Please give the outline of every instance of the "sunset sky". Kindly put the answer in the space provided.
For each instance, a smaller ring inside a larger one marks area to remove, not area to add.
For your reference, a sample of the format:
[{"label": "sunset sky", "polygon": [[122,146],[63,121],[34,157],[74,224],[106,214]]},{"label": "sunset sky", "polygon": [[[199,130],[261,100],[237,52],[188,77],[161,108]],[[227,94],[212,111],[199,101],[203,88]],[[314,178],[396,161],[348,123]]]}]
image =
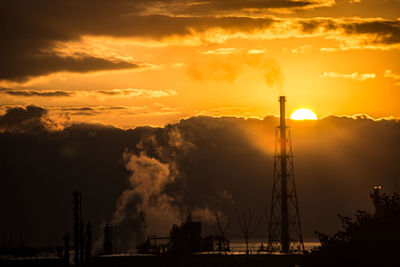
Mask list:
[{"label": "sunset sky", "polygon": [[[64,233],[71,231],[71,192],[82,191],[85,218],[93,223],[100,249],[104,223],[112,222],[120,251],[136,248],[136,242],[148,234],[168,234],[172,224],[178,224],[190,212],[205,223],[204,233],[211,234],[219,212],[229,217],[229,211],[252,207],[263,220],[257,237],[265,237],[267,221],[264,215],[265,208],[270,206],[274,169],[275,130],[279,123],[279,95],[287,96],[287,117],[296,110],[307,107],[320,119],[311,121],[288,121],[292,134],[296,183],[304,237],[315,238],[314,230],[332,232],[340,226],[336,214],[350,215],[359,209],[372,209],[368,196],[374,186],[381,185],[384,192],[400,192],[400,18],[400,0],[72,0],[10,0],[0,2],[0,158],[2,172],[0,182],[0,210],[5,220],[0,220],[0,228],[9,233],[8,240],[21,235],[30,244],[46,245],[59,243]],[[233,223],[230,232],[233,236],[241,228]],[[143,221],[150,222],[146,230]]]},{"label": "sunset sky", "polygon": [[12,106],[33,104],[46,108],[53,120],[97,122],[124,127],[143,125],[159,126],[197,115],[254,117],[262,118],[268,115],[277,115],[278,96],[284,94],[288,99],[288,113],[300,108],[310,108],[320,118],[331,114],[342,115],[367,114],[373,118],[400,117],[400,0],[171,0],[165,1],[153,0],[27,1],[2,1],[0,11],[1,28],[0,97],[1,112]]}]

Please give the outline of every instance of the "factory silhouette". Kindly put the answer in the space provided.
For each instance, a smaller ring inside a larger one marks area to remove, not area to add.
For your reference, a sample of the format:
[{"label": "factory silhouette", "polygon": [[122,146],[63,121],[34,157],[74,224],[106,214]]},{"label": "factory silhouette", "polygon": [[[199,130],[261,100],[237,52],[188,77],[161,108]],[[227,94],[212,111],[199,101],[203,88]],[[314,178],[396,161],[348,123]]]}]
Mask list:
[{"label": "factory silhouette", "polygon": [[[193,253],[219,251],[230,251],[229,245],[229,241],[225,236],[219,235],[212,235],[202,238],[202,225],[200,221],[193,221],[190,213],[180,226],[176,225],[172,226],[169,237],[158,237],[154,235],[149,235],[143,243],[138,244],[136,248],[138,254],[159,255],[181,255]],[[92,227],[90,223],[85,224],[82,215],[81,192],[75,191],[73,195],[73,261],[75,265],[91,262],[93,250]],[[111,223],[107,223],[104,228],[103,247],[103,251],[100,255],[113,255],[112,237],[113,227]],[[64,259],[69,261],[70,257],[70,238],[68,234],[65,235],[64,255]]]},{"label": "factory silhouette", "polygon": [[[290,136],[285,117],[285,105],[286,99],[283,95],[279,100],[280,104],[280,124],[276,132],[276,145],[274,167],[274,173],[271,212],[269,220],[269,235],[267,245],[261,243],[257,254],[268,253],[271,258],[275,254],[286,257],[285,260],[290,262],[304,251],[304,246],[301,231],[300,217],[294,181],[293,159]],[[169,260],[184,255],[195,255],[199,257],[209,257],[210,253],[222,255],[226,255],[231,251],[230,242],[225,234],[231,219],[223,226],[217,217],[218,235],[212,235],[202,236],[202,221],[193,221],[191,213],[181,225],[172,224],[169,236],[148,235],[146,240],[136,245],[137,255],[170,256]],[[61,265],[67,265],[72,264],[78,266],[84,265],[99,264],[115,259],[120,260],[124,257],[113,257],[113,226],[110,222],[104,226],[103,245],[103,252],[94,257],[93,252],[93,227],[90,222],[85,222],[83,218],[81,192],[76,191],[72,193],[73,203],[73,228],[72,241],[70,236],[67,232],[64,237],[64,246],[63,251],[58,247],[58,260]],[[245,256],[246,263],[250,264],[249,259],[250,253],[248,245],[249,239],[257,228],[259,223],[255,222],[250,211],[238,215],[238,220],[243,237],[246,243]],[[9,261],[6,263],[12,265],[25,264],[45,264],[45,259],[37,261],[27,260]],[[35,250],[29,251],[14,249],[15,256],[22,258],[35,255]],[[237,255],[239,265],[243,263],[243,255]],[[252,264],[261,263],[260,259],[253,260]],[[175,265],[174,259],[168,264]]]},{"label": "factory silhouette", "polygon": [[[309,257],[309,252],[305,249],[302,232],[300,216],[300,208],[298,204],[296,191],[290,130],[286,125],[285,112],[285,106],[286,98],[282,95],[279,99],[280,107],[280,124],[276,130],[273,185],[271,206],[267,216],[268,239],[265,244],[261,241],[257,250],[249,250],[249,240],[260,225],[260,220],[249,210],[237,211],[237,221],[241,232],[240,237],[245,241],[245,247],[240,251],[233,251],[230,241],[226,233],[232,219],[231,213],[223,223],[216,213],[216,221],[217,234],[204,235],[201,221],[194,220],[190,210],[182,223],[171,225],[169,235],[156,236],[152,233],[136,244],[136,253],[113,249],[114,233],[113,223],[109,222],[102,227],[101,248],[94,249],[94,227],[89,221],[85,221],[82,206],[82,193],[78,191],[72,192],[72,234],[65,233],[63,246],[36,248],[29,248],[24,246],[1,248],[0,253],[0,266],[144,266],[289,266],[310,264]],[[377,214],[382,209],[381,204],[380,186],[376,188],[372,196]]]}]

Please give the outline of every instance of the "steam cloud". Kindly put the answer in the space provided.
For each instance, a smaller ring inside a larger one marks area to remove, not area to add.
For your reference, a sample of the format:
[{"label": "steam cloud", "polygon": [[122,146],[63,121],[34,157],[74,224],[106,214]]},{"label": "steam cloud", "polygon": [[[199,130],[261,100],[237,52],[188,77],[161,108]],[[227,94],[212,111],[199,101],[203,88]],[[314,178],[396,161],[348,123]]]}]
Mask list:
[{"label": "steam cloud", "polygon": [[183,216],[181,214],[185,208],[184,205],[177,205],[176,199],[172,196],[166,193],[166,187],[182,177],[177,167],[178,158],[187,155],[195,146],[185,139],[177,127],[170,127],[165,135],[159,136],[155,135],[151,135],[144,138],[136,145],[139,155],[132,152],[124,151],[123,158],[126,169],[132,173],[129,179],[129,187],[123,191],[116,204],[116,210],[113,216],[112,224],[116,227],[117,240],[121,244],[117,244],[118,247],[129,248],[134,248],[134,245],[144,240],[147,234],[151,234],[164,235],[168,233],[172,224],[178,224]]},{"label": "steam cloud", "polygon": [[[190,212],[194,219],[200,219],[207,230],[214,230],[216,222],[216,214],[223,220],[227,220],[225,212],[227,205],[230,209],[234,202],[228,190],[222,190],[202,203],[191,203],[184,200],[188,198],[184,192],[192,189],[192,185],[188,185],[188,181],[181,164],[187,158],[196,151],[195,145],[187,139],[179,128],[174,125],[168,127],[162,135],[154,134],[142,138],[136,146],[137,153],[124,151],[123,158],[126,168],[130,173],[128,188],[124,190],[117,201],[112,223],[114,225],[117,243],[116,247],[134,249],[136,244],[143,241],[148,234],[156,234],[160,236],[168,235],[171,225],[180,223]],[[178,187],[175,192],[171,192],[169,186]]]},{"label": "steam cloud", "polygon": [[113,218],[112,223],[116,229],[117,237],[114,239],[118,241],[117,247],[121,246],[134,248],[134,244],[138,241],[142,241],[147,233],[152,233],[163,234],[168,232],[170,225],[179,222],[179,211],[173,204],[173,198],[165,193],[165,186],[175,181],[175,177],[170,173],[170,166],[144,154],[136,155],[126,151],[124,155],[125,166],[132,174],[129,179],[129,188],[123,191],[117,202],[116,209]]},{"label": "steam cloud", "polygon": [[220,82],[234,82],[241,74],[243,72],[247,70],[253,71],[255,70],[261,73],[264,77],[265,83],[270,87],[281,89],[284,80],[284,76],[279,65],[276,60],[270,58],[264,53],[255,53],[242,51],[237,53],[233,50],[224,49],[220,49],[208,51],[198,58],[194,58],[187,70],[188,75],[193,79],[198,81],[213,80]]}]

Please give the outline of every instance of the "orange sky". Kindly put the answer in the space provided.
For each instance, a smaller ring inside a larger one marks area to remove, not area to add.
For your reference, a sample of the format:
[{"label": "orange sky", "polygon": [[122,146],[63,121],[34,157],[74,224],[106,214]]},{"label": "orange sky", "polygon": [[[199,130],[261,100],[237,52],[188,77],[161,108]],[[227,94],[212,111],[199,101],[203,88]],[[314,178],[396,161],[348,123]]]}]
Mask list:
[{"label": "orange sky", "polygon": [[[33,5],[28,1],[6,4],[0,13],[8,21],[0,32],[3,36],[0,69],[0,104],[3,112],[8,106],[34,104],[48,108],[51,118],[75,121],[90,121],[129,127],[140,125],[162,125],[195,115],[263,117],[277,113],[277,99],[280,94],[287,95],[289,112],[305,107],[313,110],[319,118],[330,114],[347,115],[362,113],[375,117],[400,117],[400,1],[396,0],[263,0],[162,1],[120,0],[109,2],[104,0],[79,2],[71,1],[59,1],[56,5],[43,0]],[[25,4],[23,11],[18,7]]]}]

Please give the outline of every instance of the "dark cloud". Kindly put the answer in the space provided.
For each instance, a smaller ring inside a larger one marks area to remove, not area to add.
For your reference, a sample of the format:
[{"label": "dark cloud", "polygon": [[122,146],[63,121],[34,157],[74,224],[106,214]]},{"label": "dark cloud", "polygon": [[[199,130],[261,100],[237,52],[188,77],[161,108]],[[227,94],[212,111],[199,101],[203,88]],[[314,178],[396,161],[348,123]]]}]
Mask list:
[{"label": "dark cloud", "polygon": [[[248,10],[259,11],[273,9],[295,10],[330,5],[332,1],[318,1],[270,0],[266,1],[256,0],[247,1],[241,0],[224,1],[220,0],[208,1],[145,1],[137,0],[97,1],[91,0],[82,2],[76,0],[68,1],[64,0],[58,1],[39,0],[34,2],[25,0],[3,1],[0,10],[0,33],[2,40],[0,47],[0,80],[24,81],[32,77],[63,71],[80,72],[134,68],[141,68],[140,64],[86,54],[61,55],[53,50],[59,43],[70,41],[79,41],[82,36],[87,35],[98,36],[133,37],[151,38],[157,40],[172,36],[186,36],[207,31],[211,29],[223,29],[229,33],[242,32],[251,33],[267,29],[281,20],[264,17],[260,18],[245,17],[236,11]],[[348,22],[338,26],[333,21],[312,20],[300,22],[305,33],[313,32],[320,25],[327,31],[337,28],[345,29],[348,34],[352,35],[372,33],[379,35],[375,43],[394,44],[399,43],[399,24],[398,20],[388,21],[377,20],[369,22]]]},{"label": "dark cloud", "polygon": [[377,20],[379,21],[369,21],[358,23],[351,24],[343,26],[347,34],[372,34],[377,35],[377,38],[372,41],[373,43],[391,45],[400,43],[400,21]]},{"label": "dark cloud", "polygon": [[41,132],[50,129],[57,128],[54,122],[47,118],[47,110],[43,109],[44,108],[37,106],[31,105],[26,107],[14,107],[8,108],[3,116],[0,116],[0,132]]},{"label": "dark cloud", "polygon": [[329,8],[323,8],[311,10],[307,10],[307,17],[338,17],[345,18],[343,17],[353,18],[357,17],[372,18],[384,18],[396,20],[398,16],[400,6],[400,2],[396,0],[362,0],[358,1],[348,0],[335,0],[335,4]]},{"label": "dark cloud", "polygon": [[30,1],[3,1],[0,10],[0,22],[1,26],[0,33],[3,41],[0,45],[0,55],[2,59],[0,65],[0,80],[25,81],[31,77],[60,71],[83,72],[132,68],[140,67],[134,63],[108,59],[86,54],[78,54],[71,56],[61,55],[51,51],[57,41],[67,41],[78,40],[82,34],[94,33],[89,28],[96,28],[98,23],[104,21],[100,28],[106,25],[115,18],[115,11],[120,15],[125,5],[118,4],[112,5],[106,1],[99,2],[95,1],[80,2],[76,1],[59,1],[55,2],[43,0],[34,3]]},{"label": "dark cloud", "polygon": [[0,12],[0,22],[3,26],[0,31],[3,41],[0,45],[0,55],[2,59],[0,65],[0,80],[23,81],[31,77],[62,71],[83,72],[116,69],[139,68],[139,64],[117,60],[112,60],[85,54],[79,54],[71,56],[64,56],[52,51],[57,42],[76,41],[84,34],[97,35],[106,35],[119,37],[130,36],[150,37],[157,39],[173,35],[186,35],[191,33],[193,27],[198,31],[204,31],[211,27],[217,26],[234,30],[238,28],[258,29],[266,26],[271,23],[271,19],[257,20],[242,18],[176,18],[159,15],[139,16],[135,7],[136,1],[113,1],[112,4],[106,1],[87,1],[83,2],[71,1],[57,1],[57,3],[43,0],[34,4],[30,1],[4,2]]},{"label": "dark cloud", "polygon": [[62,110],[67,111],[69,112],[67,113],[71,115],[84,116],[92,116],[99,115],[101,112],[94,107],[80,107],[76,108],[67,108]]},{"label": "dark cloud", "polygon": [[104,91],[106,90],[100,90],[96,92],[98,92],[98,93],[106,95],[121,95],[122,93],[123,92],[110,90]]},{"label": "dark cloud", "polygon": [[400,43],[400,22],[398,21],[378,19],[361,19],[357,20],[351,19],[345,20],[347,19],[341,20],[329,18],[322,19],[314,19],[300,20],[299,23],[301,26],[303,32],[309,34],[321,30],[327,33],[334,31],[338,31],[343,32],[345,36],[352,36],[373,35],[369,39],[366,44],[379,45],[391,45]]},{"label": "dark cloud", "polygon": [[96,109],[92,107],[78,107],[76,108],[66,108],[63,110],[74,111],[92,111]]},{"label": "dark cloud", "polygon": [[46,75],[51,73],[64,71],[71,72],[79,72],[84,73],[94,71],[126,69],[131,69],[140,68],[140,65],[122,61],[112,61],[107,59],[86,55],[80,55],[77,57],[66,57],[55,54],[48,53],[44,54],[38,53],[34,55],[24,54],[26,53],[30,53],[35,51],[16,51],[18,54],[10,56],[10,55],[4,57],[0,64],[1,71],[0,74],[0,80],[11,80],[19,82],[25,81],[32,77]]},{"label": "dark cloud", "polygon": [[300,24],[302,27],[302,31],[306,33],[312,33],[316,31],[321,25],[322,23],[320,21],[314,20],[309,20],[305,21],[301,21]]},{"label": "dark cloud", "polygon": [[165,7],[169,9],[171,13],[175,14],[194,15],[203,15],[218,14],[225,13],[223,14],[235,13],[252,10],[252,12],[261,12],[261,11],[278,9],[290,11],[297,11],[302,9],[319,7],[329,5],[329,1],[322,2],[320,1],[312,1],[274,0],[252,0],[248,1],[244,0],[214,0],[212,1],[202,0],[200,1],[177,1],[167,2],[167,4],[163,3]]},{"label": "dark cloud", "polygon": [[102,110],[108,110],[106,109],[115,110],[124,110],[129,108],[122,106],[109,106],[107,107],[102,107]]},{"label": "dark cloud", "polygon": [[92,107],[73,107],[61,108],[59,109],[63,112],[68,112],[66,113],[70,115],[85,116],[93,116],[98,115],[103,113],[101,112],[105,112],[108,110],[123,110],[127,109],[127,107],[119,106],[94,106]]},{"label": "dark cloud", "polygon": [[240,28],[248,29],[258,29],[267,26],[271,23],[271,19],[225,18],[190,18],[162,16],[155,14],[140,16],[148,10],[160,5],[167,5],[172,12],[173,7],[185,13],[200,13],[207,10],[205,14],[209,15],[209,10],[224,10],[228,9],[232,10],[248,8],[288,8],[312,5],[313,1],[292,1],[288,0],[270,1],[211,1],[190,2],[184,1],[134,1],[120,0],[111,2],[107,1],[54,1],[42,0],[33,2],[25,0],[16,1],[5,1],[1,4],[0,15],[0,24],[3,26],[0,31],[3,41],[0,45],[0,56],[2,60],[0,64],[0,80],[24,81],[32,77],[62,71],[83,72],[114,69],[137,68],[137,64],[121,61],[115,61],[90,55],[64,56],[51,52],[56,42],[77,41],[83,35],[136,36],[158,38],[174,35],[183,35],[190,34],[193,28],[199,31],[204,31],[211,27],[220,27],[233,30]]},{"label": "dark cloud", "polygon": [[[71,230],[71,194],[73,190],[81,190],[83,194],[85,220],[90,220],[99,232],[102,223],[115,219],[116,206],[125,191],[133,196],[119,210],[131,219],[121,221],[115,228],[115,236],[122,238],[115,244],[121,249],[132,248],[132,236],[139,237],[137,229],[132,227],[142,227],[137,219],[138,211],[143,210],[150,230],[161,228],[163,212],[183,216],[190,210],[199,216],[216,211],[226,212],[233,206],[239,208],[250,207],[262,214],[265,207],[269,207],[272,188],[274,134],[278,119],[269,116],[266,120],[230,118],[194,117],[162,128],[140,127],[129,131],[108,126],[84,124],[74,124],[61,131],[41,131],[37,134],[37,127],[23,133],[9,131],[0,134],[2,177],[0,181],[1,210],[5,219],[0,222],[1,228],[13,233],[21,233],[27,243],[61,243],[63,233]],[[400,123],[394,120],[375,121],[365,116],[356,118],[330,117],[317,121],[289,122],[292,132],[296,181],[305,237],[313,237],[313,230],[328,232],[338,228],[336,214],[351,215],[355,209],[371,209],[368,194],[373,186],[379,184],[388,192],[398,189],[398,170]],[[12,110],[18,115],[1,117],[2,125],[7,121],[12,125],[42,116],[46,112],[41,108],[29,107]],[[141,180],[155,186],[149,191],[135,188],[135,181]],[[157,207],[161,203],[168,204],[169,209],[161,210]],[[233,222],[229,233],[237,233],[237,226]],[[265,236],[265,227],[261,227],[258,236]],[[204,234],[213,231],[206,223]]]},{"label": "dark cloud", "polygon": [[60,91],[45,91],[25,90],[16,90],[10,89],[0,88],[0,93],[1,93],[13,96],[34,97],[32,96],[47,97],[67,97],[71,96],[72,92]]}]

